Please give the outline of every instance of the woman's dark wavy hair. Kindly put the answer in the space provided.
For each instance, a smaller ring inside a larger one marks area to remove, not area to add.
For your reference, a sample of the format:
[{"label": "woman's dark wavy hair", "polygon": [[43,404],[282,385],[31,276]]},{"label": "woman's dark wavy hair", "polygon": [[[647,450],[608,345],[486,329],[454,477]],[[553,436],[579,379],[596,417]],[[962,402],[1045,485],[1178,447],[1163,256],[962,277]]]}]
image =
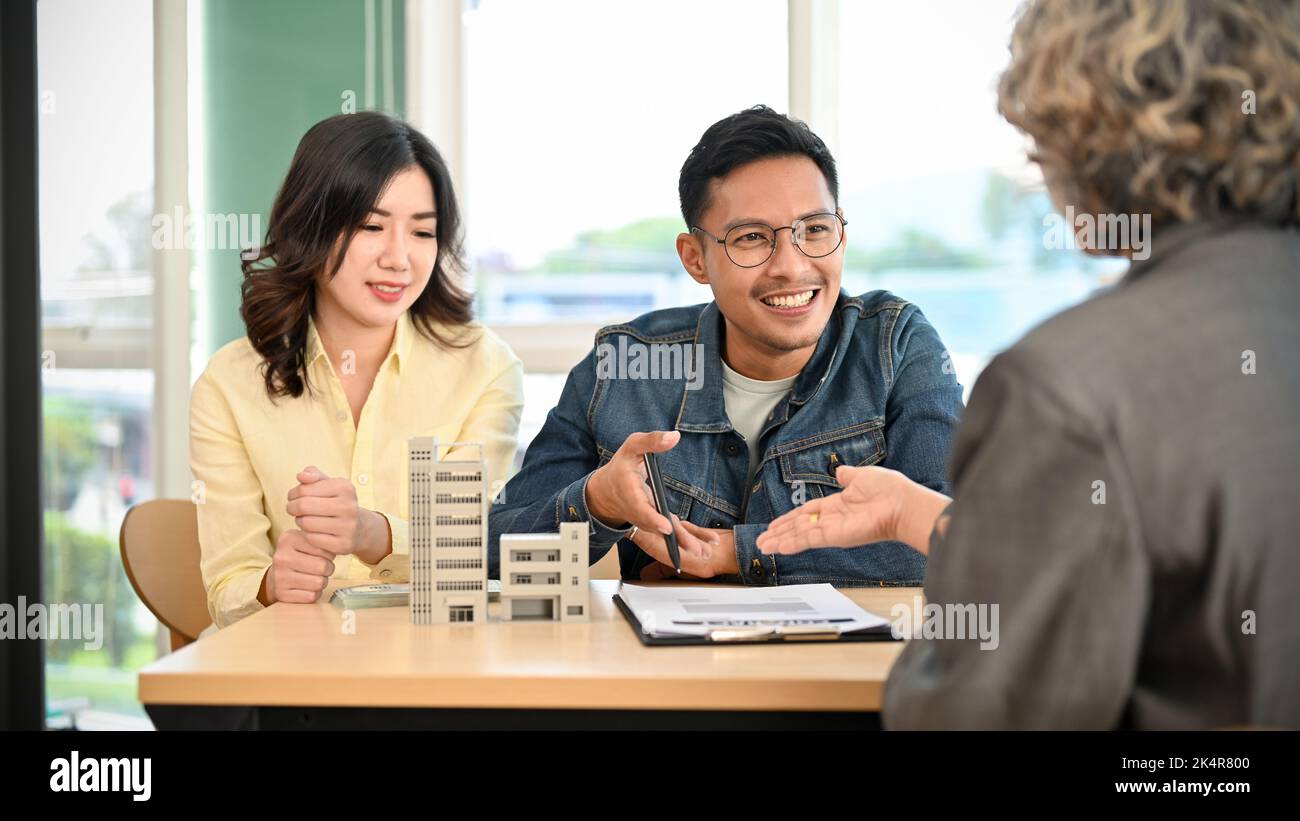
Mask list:
[{"label": "woman's dark wavy hair", "polygon": [[269,397],[298,397],[310,390],[304,360],[309,319],[315,308],[317,275],[325,270],[332,279],[342,265],[351,241],[395,174],[416,165],[428,175],[435,196],[437,256],[428,284],[409,309],[414,326],[431,341],[446,348],[466,347],[462,332],[450,337],[438,331],[437,324],[464,330],[472,321],[472,297],[456,280],[465,271],[460,215],[448,168],[430,141],[413,127],[388,115],[370,111],[333,116],[314,125],[301,139],[272,209],[264,241],[256,255],[244,254],[241,313],[251,345],[264,359],[261,371]]}]

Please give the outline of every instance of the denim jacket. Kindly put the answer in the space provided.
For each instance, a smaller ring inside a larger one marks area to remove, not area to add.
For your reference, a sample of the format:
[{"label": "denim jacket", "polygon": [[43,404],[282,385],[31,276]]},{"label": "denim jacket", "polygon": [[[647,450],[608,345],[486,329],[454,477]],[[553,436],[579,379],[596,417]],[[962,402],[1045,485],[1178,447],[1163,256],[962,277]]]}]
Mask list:
[{"label": "denim jacket", "polygon": [[[656,311],[598,331],[593,350],[570,372],[558,403],[527,450],[521,471],[508,482],[489,516],[489,574],[499,575],[499,538],[506,533],[555,532],[562,521],[589,521],[590,562],[594,563],[617,543],[622,578],[635,580],[652,559],[627,538],[630,530],[612,529],[588,514],[584,488],[591,473],[609,460],[631,432],[680,430],[679,444],[658,456],[670,507],[681,519],[704,527],[733,529],[739,578],[724,579],[754,585],[829,583],[841,586],[922,584],[926,557],[899,542],[778,556],[760,554],[754,542],[770,521],[803,502],[841,490],[834,476],[837,466],[883,465],[937,491],[947,492],[946,460],[962,406],[962,391],[939,335],[915,306],[882,290],[853,297],[842,291],[813,354],[790,391],[775,407],[757,443],[748,443],[733,429],[724,405],[721,353],[725,323],[715,303]],[[752,482],[747,487],[748,447],[761,447],[762,457]],[[641,354],[639,370],[631,361]]]}]

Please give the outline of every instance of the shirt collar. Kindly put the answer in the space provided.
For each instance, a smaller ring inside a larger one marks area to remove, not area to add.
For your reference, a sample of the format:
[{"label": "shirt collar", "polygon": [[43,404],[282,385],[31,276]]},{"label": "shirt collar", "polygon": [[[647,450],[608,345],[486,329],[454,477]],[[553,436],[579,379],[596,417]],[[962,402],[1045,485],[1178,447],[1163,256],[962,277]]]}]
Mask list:
[{"label": "shirt collar", "polygon": [[[403,312],[397,321],[394,339],[384,360],[385,365],[389,359],[394,359],[399,374],[405,362],[409,362],[415,330],[408,312]],[[327,355],[314,322],[314,318],[309,315],[307,339],[304,355],[304,366],[310,368],[319,357]]]},{"label": "shirt collar", "polygon": [[[722,385],[723,381],[722,360],[724,320],[715,302],[709,302],[698,318],[694,342],[702,355],[704,374],[698,390],[684,389],[676,425],[677,430],[709,433],[725,432],[733,429],[726,412]],[[783,422],[789,417],[789,404],[804,405],[817,392],[828,376],[840,330],[840,313],[846,293],[841,289],[835,309],[828,319],[813,354],[800,373],[788,398],[780,403],[773,414],[781,414]]]},{"label": "shirt collar", "polygon": [[404,311],[398,319],[394,338],[387,358],[396,358],[396,370],[400,373],[404,363],[409,363],[413,336],[415,332],[410,318],[409,311]]},{"label": "shirt collar", "polygon": [[313,365],[318,358],[325,355],[325,351],[314,322],[314,320],[309,314],[308,323],[307,340],[304,355],[304,365],[309,368]]}]

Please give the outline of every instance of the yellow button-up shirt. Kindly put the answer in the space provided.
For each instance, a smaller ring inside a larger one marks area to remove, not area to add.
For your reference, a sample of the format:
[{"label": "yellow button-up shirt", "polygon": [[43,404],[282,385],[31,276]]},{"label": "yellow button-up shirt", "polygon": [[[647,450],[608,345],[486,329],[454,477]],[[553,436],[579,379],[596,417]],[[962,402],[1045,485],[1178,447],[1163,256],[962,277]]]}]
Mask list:
[{"label": "yellow button-up shirt", "polygon": [[[485,328],[476,327],[477,339],[466,349],[444,349],[422,336],[405,313],[398,322],[390,350],[380,367],[359,419],[354,421],[340,380],[311,322],[304,361],[315,396],[305,390],[301,397],[268,397],[259,368],[263,360],[246,338],[227,344],[215,354],[193,388],[190,409],[190,459],[198,517],[202,576],[207,590],[208,608],[216,627],[224,627],[263,608],[256,597],[280,534],[296,525],[285,509],[288,491],[297,485],[296,473],[312,464],[331,477],[347,477],[355,487],[359,506],[383,514],[390,524],[393,557],[409,555],[407,444],[409,437],[432,436],[443,442],[482,442],[491,492],[501,487],[512,465],[523,401],[521,364],[506,344]],[[373,568],[354,556],[341,556],[335,563],[334,579],[367,578]]]}]

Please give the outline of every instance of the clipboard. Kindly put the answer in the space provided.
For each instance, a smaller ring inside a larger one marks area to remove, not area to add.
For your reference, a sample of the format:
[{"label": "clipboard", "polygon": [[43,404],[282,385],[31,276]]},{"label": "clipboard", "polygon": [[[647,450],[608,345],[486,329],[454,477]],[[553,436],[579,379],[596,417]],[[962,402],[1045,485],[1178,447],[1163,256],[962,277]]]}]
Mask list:
[{"label": "clipboard", "polygon": [[619,594],[615,594],[612,599],[644,646],[717,646],[727,644],[782,643],[811,643],[863,641],[903,641],[901,637],[895,638],[889,625],[877,628],[843,632],[832,625],[824,626],[803,625],[792,627],[777,625],[757,627],[735,627],[715,629],[705,636],[654,636],[643,630],[641,622]]}]

